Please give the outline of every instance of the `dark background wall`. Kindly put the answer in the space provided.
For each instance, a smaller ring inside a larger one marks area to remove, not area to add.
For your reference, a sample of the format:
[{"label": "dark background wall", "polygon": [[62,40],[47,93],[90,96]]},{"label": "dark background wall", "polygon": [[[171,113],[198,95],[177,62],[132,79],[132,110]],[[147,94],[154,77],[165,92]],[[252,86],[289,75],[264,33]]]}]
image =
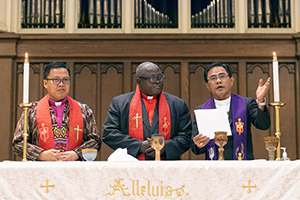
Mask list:
[{"label": "dark background wall", "polygon": [[[195,107],[203,103],[211,97],[205,86],[203,78],[204,68],[211,63],[217,61],[228,63],[232,69],[235,80],[233,92],[241,95],[255,98],[255,92],[260,78],[266,79],[272,75],[272,52],[275,51],[278,55],[280,70],[280,99],[287,105],[280,109],[281,141],[281,146],[287,147],[288,156],[292,159],[298,159],[300,155],[300,149],[298,145],[300,137],[299,124],[300,117],[299,96],[299,53],[300,34],[163,34],[152,35],[148,34],[96,34],[49,35],[2,33],[0,37],[0,94],[1,98],[0,111],[0,152],[0,161],[7,160],[21,160],[11,152],[11,145],[14,129],[22,111],[17,105],[22,102],[23,72],[24,53],[28,51],[30,62],[30,101],[40,100],[46,93],[42,86],[43,70],[48,63],[55,60],[65,62],[70,68],[72,81],[71,85],[70,96],[90,106],[94,113],[100,133],[111,101],[114,96],[135,90],[135,70],[138,64],[144,61],[151,61],[157,64],[167,78],[164,85],[164,90],[185,100],[190,109],[192,117]],[[275,134],[275,113],[273,107],[268,106],[271,114],[272,126],[268,131],[260,131],[252,128],[255,159],[267,158],[267,152],[264,146],[263,137]],[[113,151],[104,144],[96,160],[106,160]],[[196,156],[189,151],[182,156],[183,160],[204,159],[204,156]],[[272,85],[266,97],[268,103],[273,101],[273,90]]]}]

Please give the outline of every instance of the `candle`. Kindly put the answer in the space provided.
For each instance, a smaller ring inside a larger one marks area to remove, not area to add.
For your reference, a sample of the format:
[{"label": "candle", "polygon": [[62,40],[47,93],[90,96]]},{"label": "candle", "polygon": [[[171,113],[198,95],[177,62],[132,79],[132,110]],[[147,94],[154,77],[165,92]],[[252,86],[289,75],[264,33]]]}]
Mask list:
[{"label": "candle", "polygon": [[273,80],[274,96],[274,102],[280,102],[279,93],[279,71],[277,57],[276,52],[273,52]]},{"label": "candle", "polygon": [[25,53],[24,65],[23,78],[23,103],[29,103],[29,62],[28,55],[29,54]]}]

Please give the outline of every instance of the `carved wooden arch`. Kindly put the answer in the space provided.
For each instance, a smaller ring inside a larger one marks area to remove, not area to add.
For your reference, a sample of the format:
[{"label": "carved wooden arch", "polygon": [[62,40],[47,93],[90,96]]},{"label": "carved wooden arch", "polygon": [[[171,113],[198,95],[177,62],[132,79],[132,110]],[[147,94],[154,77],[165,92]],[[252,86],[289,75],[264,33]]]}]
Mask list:
[{"label": "carved wooden arch", "polygon": [[189,69],[189,74],[193,74],[191,73],[195,74],[197,69],[197,68],[202,67],[204,69],[210,64],[206,63],[198,63],[196,64],[195,62],[194,64],[190,64]]},{"label": "carved wooden arch", "polygon": [[288,69],[290,75],[291,74],[295,74],[295,64],[293,63],[281,63],[283,64],[279,64],[279,69],[284,67]]},{"label": "carved wooden arch", "polygon": [[[199,63],[197,64],[190,64],[189,71],[190,74],[194,73],[194,75],[198,67],[202,67],[204,69],[212,63]],[[238,74],[238,67],[237,63],[226,63],[229,67],[233,75],[234,74]]]},{"label": "carved wooden arch", "polygon": [[83,64],[75,64],[74,73],[75,74],[80,74],[82,70],[82,69],[86,67],[90,69],[92,75],[93,74],[97,74],[97,69],[96,64],[89,64],[85,63]]},{"label": "carved wooden arch", "polygon": [[164,64],[158,64],[158,65],[161,70],[163,74],[165,70],[169,67],[171,67],[173,70],[175,74],[180,74],[180,64],[178,63],[168,63]]},{"label": "carved wooden arch", "polygon": [[247,74],[250,73],[252,74],[254,69],[257,67],[259,67],[263,72],[264,73],[269,74],[269,64],[267,63],[254,63],[250,64],[247,64],[246,71]]},{"label": "carved wooden arch", "polygon": [[227,63],[227,64],[229,67],[233,75],[234,74],[238,74],[238,67],[237,63]]},{"label": "carved wooden arch", "polygon": [[[176,75],[176,73],[179,74],[180,74],[180,64],[178,63],[158,63],[157,65],[160,69],[162,72],[163,74],[164,72],[166,69],[166,68],[171,67]],[[135,63],[133,63],[132,66],[132,72],[131,70],[132,75],[136,73],[136,68],[137,68],[139,64]]]},{"label": "carved wooden arch", "polygon": [[99,73],[104,74],[104,73],[107,74],[107,70],[111,67],[115,68],[117,72],[117,74],[123,74],[123,64],[119,63],[106,63],[108,64],[103,63],[102,65],[101,63],[101,72]]},{"label": "carved wooden arch", "polygon": [[[38,63],[36,64],[31,64],[30,62],[29,66],[32,70],[33,68],[34,74],[40,74],[40,68]],[[24,65],[20,63],[16,66],[18,66],[17,73],[18,74],[23,74],[23,71],[24,67],[23,67]]]}]

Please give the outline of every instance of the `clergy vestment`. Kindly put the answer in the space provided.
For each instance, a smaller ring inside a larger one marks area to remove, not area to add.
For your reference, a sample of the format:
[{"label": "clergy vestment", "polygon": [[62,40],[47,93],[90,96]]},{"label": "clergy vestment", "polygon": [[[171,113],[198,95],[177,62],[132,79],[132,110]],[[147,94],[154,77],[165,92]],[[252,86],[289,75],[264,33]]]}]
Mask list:
[{"label": "clergy vestment", "polygon": [[[113,149],[122,148],[127,148],[128,154],[129,154],[137,158],[142,154],[139,151],[143,140],[132,137],[129,134],[129,118],[130,106],[132,99],[136,92],[131,92],[113,98],[106,120],[103,126],[103,142]],[[167,102],[169,107],[171,120],[170,125],[171,123],[170,139],[165,140],[165,150],[161,157],[164,160],[179,160],[181,155],[189,149],[191,144],[191,131],[192,125],[189,110],[185,102],[181,99],[173,95],[163,92],[163,94]],[[159,123],[158,119],[159,115],[159,102],[161,97],[158,97],[153,116],[152,125],[150,125],[148,116],[144,102],[142,99],[142,113],[137,115],[142,116],[143,120],[142,124],[143,126],[143,132],[140,138],[145,140],[155,134],[159,133]],[[145,156],[145,160],[154,160],[154,157],[149,156]],[[141,94],[139,98],[142,98]]]},{"label": "clergy vestment", "polygon": [[[27,158],[30,160],[36,160],[40,153],[49,149],[57,149],[63,151],[67,150],[68,151],[73,150],[78,154],[79,160],[83,160],[81,149],[92,148],[100,150],[101,145],[101,141],[92,111],[86,104],[82,104],[68,97],[67,100],[63,100],[62,102],[66,101],[63,112],[56,116],[58,122],[53,125],[53,118],[56,117],[50,114],[52,113],[58,114],[58,108],[55,108],[55,104],[51,103],[51,105],[47,95],[38,102],[33,102],[31,107],[28,110],[28,127],[27,131],[28,135],[27,150]],[[23,152],[23,135],[24,112],[22,114],[16,128],[12,144],[13,151],[22,158]],[[78,110],[72,116],[71,114],[72,110],[70,104],[76,106]],[[73,126],[70,118],[75,115],[78,119]],[[53,107],[50,111],[41,107],[43,103],[47,104],[44,106]],[[56,136],[61,134],[65,135],[65,140],[62,138],[56,138]],[[66,129],[65,131],[61,129],[61,132],[57,133],[57,127]],[[50,124],[45,123],[51,115]],[[61,125],[65,124],[65,126]]]},{"label": "clergy vestment", "polygon": [[[251,122],[257,129],[266,130],[270,127],[270,115],[268,110],[266,106],[264,111],[260,110],[256,102],[253,98],[237,96],[245,100],[246,112],[246,127],[242,127],[247,131],[245,148],[246,146],[246,160],[254,160],[253,149],[251,129]],[[233,160],[236,149],[234,149],[234,134],[232,136],[228,136],[228,141],[224,148],[224,160]],[[193,153],[197,155],[205,153],[206,155],[206,159],[209,159],[209,156],[207,154],[207,145],[199,149],[193,142],[192,149]],[[232,113],[232,99],[231,102],[228,118],[232,133],[234,133],[234,126],[233,123],[238,123],[238,121],[233,121],[233,115],[236,113]],[[192,134],[192,138],[199,134],[197,124],[195,119],[193,123]],[[219,146],[215,145],[216,151],[216,156],[218,159],[218,147]],[[195,109],[202,109],[202,104]],[[215,108],[215,105],[212,106]],[[209,138],[212,139],[214,138]]]}]

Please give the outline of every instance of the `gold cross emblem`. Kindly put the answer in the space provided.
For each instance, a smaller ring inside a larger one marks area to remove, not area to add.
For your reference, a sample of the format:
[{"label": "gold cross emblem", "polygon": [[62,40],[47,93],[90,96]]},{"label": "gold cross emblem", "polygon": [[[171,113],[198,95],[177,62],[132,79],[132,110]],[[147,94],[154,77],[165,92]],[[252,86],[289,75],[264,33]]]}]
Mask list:
[{"label": "gold cross emblem", "polygon": [[82,129],[79,129],[79,125],[78,124],[76,128],[73,129],[76,131],[77,131],[77,136],[76,141],[78,141],[79,137],[79,131],[82,131]]},{"label": "gold cross emblem", "polygon": [[248,181],[247,179],[248,185],[249,186],[245,186],[243,183],[242,187],[243,189],[248,188],[248,193],[251,194],[252,193],[251,188],[257,189],[255,188],[257,188],[256,184],[253,186],[252,187],[250,183],[253,182],[249,179]]},{"label": "gold cross emblem", "polygon": [[45,193],[47,193],[48,195],[49,191],[49,187],[55,188],[54,187],[56,186],[54,184],[50,185],[48,185],[49,181],[48,179],[44,180],[46,181],[46,185],[45,186],[41,184],[40,187],[43,188],[45,187],[46,189]]},{"label": "gold cross emblem", "polygon": [[135,119],[136,119],[136,128],[138,128],[138,119],[142,117],[137,115],[139,114],[137,112],[135,117],[132,118]]}]

